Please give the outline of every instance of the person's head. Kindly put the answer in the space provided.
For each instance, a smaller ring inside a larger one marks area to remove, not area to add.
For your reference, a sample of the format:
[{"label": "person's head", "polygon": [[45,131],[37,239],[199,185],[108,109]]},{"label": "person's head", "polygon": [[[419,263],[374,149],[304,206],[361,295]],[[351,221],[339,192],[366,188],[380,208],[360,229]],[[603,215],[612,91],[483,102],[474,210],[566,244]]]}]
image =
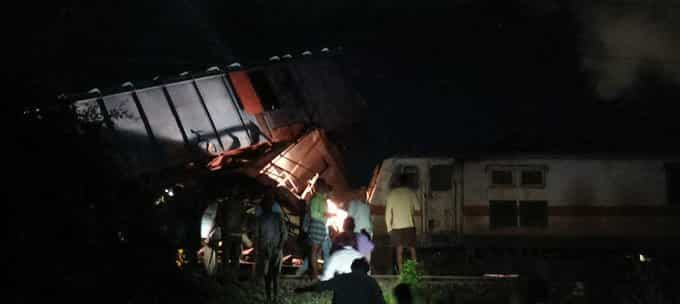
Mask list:
[{"label": "person's head", "polygon": [[231,189],[230,194],[230,198],[233,199],[240,199],[242,195],[242,192],[239,185],[237,184],[235,184]]},{"label": "person's head", "polygon": [[397,181],[397,186],[400,187],[408,187],[410,184],[410,179],[409,175],[405,174],[400,174]]},{"label": "person's head", "polygon": [[272,209],[275,197],[274,192],[272,189],[267,189],[264,193],[264,194],[263,198],[261,202],[261,206],[263,213],[268,213],[272,212]]},{"label": "person's head", "polygon": [[370,266],[366,259],[364,258],[359,258],[361,259],[356,259],[352,262],[351,267],[352,273],[357,272],[363,274],[367,274],[370,270]]},{"label": "person's head", "polygon": [[411,304],[413,301],[413,297],[411,291],[411,289],[409,285],[405,283],[400,283],[394,288],[393,292],[394,296],[399,304]]},{"label": "person's head", "polygon": [[315,187],[317,193],[324,195],[328,195],[331,193],[332,189],[332,187],[326,183],[323,179],[318,179],[320,180],[317,180]]},{"label": "person's head", "polygon": [[356,245],[356,241],[353,234],[351,233],[340,233],[335,236],[335,237],[333,241],[336,246],[336,247],[340,248],[347,247],[355,247]]},{"label": "person's head", "polygon": [[355,230],[355,222],[353,218],[349,216],[347,217],[346,217],[343,223],[343,231],[352,232]]}]

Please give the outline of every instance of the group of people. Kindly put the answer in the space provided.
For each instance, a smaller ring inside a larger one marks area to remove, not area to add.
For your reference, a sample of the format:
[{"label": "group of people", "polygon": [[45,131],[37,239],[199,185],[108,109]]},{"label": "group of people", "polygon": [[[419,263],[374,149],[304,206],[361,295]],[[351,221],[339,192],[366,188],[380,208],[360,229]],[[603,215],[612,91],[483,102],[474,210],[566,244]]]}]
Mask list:
[{"label": "group of people", "polygon": [[308,209],[303,220],[303,229],[306,241],[310,249],[307,258],[305,258],[303,266],[299,269],[297,274],[301,275],[311,269],[311,277],[327,280],[333,277],[335,273],[346,273],[351,272],[350,266],[354,258],[365,258],[369,263],[374,245],[371,240],[373,231],[370,219],[370,210],[367,204],[359,198],[352,198],[347,203],[347,215],[341,227],[328,226],[328,218],[335,216],[327,208],[329,199],[332,195],[332,188],[321,180],[317,182],[315,194],[311,198]]},{"label": "group of people", "polygon": [[[296,292],[334,290],[334,303],[384,303],[382,293],[376,281],[370,275],[370,262],[374,244],[372,240],[373,232],[369,206],[362,198],[354,197],[348,200],[345,207],[347,214],[341,228],[326,224],[329,218],[336,215],[328,211],[328,200],[334,196],[331,187],[322,180],[318,180],[315,191],[310,200],[303,221],[303,235],[309,247],[308,253],[297,273],[299,276],[309,271],[313,279],[318,279],[318,283],[308,287],[296,289]],[[287,237],[287,228],[280,212],[274,212],[272,208],[274,200],[270,193],[261,203],[261,213],[258,217],[256,244],[258,277],[264,278],[267,302],[277,299],[278,279],[281,265],[282,249]],[[403,248],[408,248],[411,258],[415,260],[416,233],[413,216],[418,207],[417,195],[407,187],[407,178],[400,178],[399,187],[394,187],[387,197],[385,215],[387,227],[392,243],[396,247],[397,265],[401,269]]]}]

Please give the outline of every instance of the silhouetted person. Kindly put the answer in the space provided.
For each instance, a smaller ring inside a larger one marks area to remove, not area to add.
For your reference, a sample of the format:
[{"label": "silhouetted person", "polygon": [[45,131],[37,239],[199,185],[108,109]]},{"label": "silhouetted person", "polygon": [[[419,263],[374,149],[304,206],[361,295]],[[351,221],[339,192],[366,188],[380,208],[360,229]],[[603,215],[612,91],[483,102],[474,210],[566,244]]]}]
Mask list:
[{"label": "silhouetted person", "polygon": [[262,202],[262,214],[258,219],[256,243],[257,265],[257,269],[258,277],[264,277],[265,287],[267,302],[271,302],[272,298],[272,288],[275,302],[278,295],[278,280],[282,259],[282,249],[287,237],[287,228],[280,214],[272,212],[272,205],[274,201],[273,192],[267,191]]},{"label": "silhouetted person", "polygon": [[407,175],[400,175],[395,187],[387,194],[386,203],[385,217],[387,229],[389,233],[392,245],[395,247],[396,251],[398,271],[401,271],[403,264],[403,248],[408,246],[410,254],[412,260],[416,261],[416,235],[414,215],[416,210],[419,210],[419,203],[416,193],[408,187],[409,180]]},{"label": "silhouetted person", "polygon": [[353,261],[351,265],[351,273],[342,274],[338,275],[327,281],[322,281],[314,285],[295,289],[295,293],[314,291],[319,292],[329,290],[333,291],[333,304],[384,304],[382,292],[376,280],[368,275],[369,267],[368,263],[364,258],[360,258]]},{"label": "silhouetted person", "polygon": [[411,289],[409,285],[405,283],[400,283],[394,288],[393,293],[396,300],[397,304],[409,304],[413,303],[413,297],[411,291]]}]

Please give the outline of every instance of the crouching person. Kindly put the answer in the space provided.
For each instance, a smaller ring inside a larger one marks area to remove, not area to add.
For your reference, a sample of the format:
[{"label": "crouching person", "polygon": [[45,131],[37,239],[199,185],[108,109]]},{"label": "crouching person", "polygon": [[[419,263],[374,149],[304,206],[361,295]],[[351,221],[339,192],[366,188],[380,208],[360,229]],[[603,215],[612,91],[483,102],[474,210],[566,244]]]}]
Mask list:
[{"label": "crouching person", "polygon": [[287,228],[280,214],[272,212],[273,196],[273,192],[267,192],[262,203],[263,214],[258,218],[256,245],[255,249],[257,256],[257,269],[258,279],[264,277],[265,288],[267,303],[272,303],[272,290],[273,292],[273,300],[275,303],[278,296],[278,279],[281,267],[283,245],[287,238]]},{"label": "crouching person", "polygon": [[335,276],[331,279],[326,281],[321,281],[314,285],[295,289],[296,293],[308,292],[312,291],[317,292],[329,290],[333,292],[333,298],[332,303],[337,304],[385,304],[382,292],[376,280],[368,275],[369,265],[367,261],[363,258],[359,258],[354,260],[351,265],[351,273],[340,274]]}]

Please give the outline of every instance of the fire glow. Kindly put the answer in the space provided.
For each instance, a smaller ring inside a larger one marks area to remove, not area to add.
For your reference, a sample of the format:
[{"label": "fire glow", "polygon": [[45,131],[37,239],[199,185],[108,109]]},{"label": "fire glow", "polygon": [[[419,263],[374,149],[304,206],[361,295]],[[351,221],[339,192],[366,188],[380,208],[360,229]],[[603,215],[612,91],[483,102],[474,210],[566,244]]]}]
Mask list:
[{"label": "fire glow", "polygon": [[331,226],[338,231],[342,232],[343,223],[347,216],[348,215],[346,211],[342,209],[337,207],[337,206],[332,200],[328,199],[327,202],[327,212],[329,216],[326,222],[327,227]]}]

